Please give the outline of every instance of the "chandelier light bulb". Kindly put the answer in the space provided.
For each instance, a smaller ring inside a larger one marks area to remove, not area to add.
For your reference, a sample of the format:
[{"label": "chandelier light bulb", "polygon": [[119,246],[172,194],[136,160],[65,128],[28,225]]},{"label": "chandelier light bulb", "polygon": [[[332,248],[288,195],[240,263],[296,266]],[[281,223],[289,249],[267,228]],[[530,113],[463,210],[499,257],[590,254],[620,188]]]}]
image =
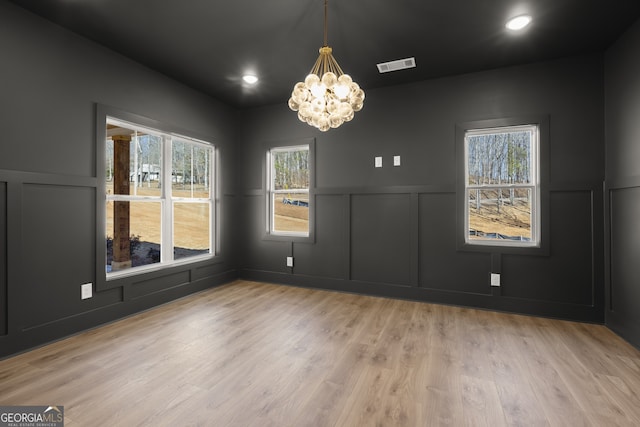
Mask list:
[{"label": "chandelier light bulb", "polygon": [[321,79],[322,83],[326,88],[331,89],[332,89],[337,82],[338,78],[337,77],[334,73],[329,71],[329,72],[324,73]]},{"label": "chandelier light bulb", "polygon": [[310,73],[310,74],[306,76],[304,83],[307,89],[311,89],[314,85],[320,84],[320,80],[319,76],[313,73]]},{"label": "chandelier light bulb", "polygon": [[323,84],[321,83],[319,84],[314,84],[310,89],[311,94],[316,98],[324,98],[327,91],[327,87]]},{"label": "chandelier light bulb", "polygon": [[338,99],[342,100],[346,99],[346,98],[350,91],[349,87],[345,85],[339,84],[334,86],[334,93]]}]

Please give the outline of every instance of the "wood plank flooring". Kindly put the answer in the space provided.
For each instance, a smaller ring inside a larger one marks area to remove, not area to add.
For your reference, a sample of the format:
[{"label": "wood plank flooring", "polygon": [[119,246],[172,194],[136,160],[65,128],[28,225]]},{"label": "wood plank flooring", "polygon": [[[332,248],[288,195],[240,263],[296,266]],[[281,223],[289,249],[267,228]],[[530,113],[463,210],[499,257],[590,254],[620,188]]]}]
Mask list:
[{"label": "wood plank flooring", "polygon": [[603,326],[553,320],[445,306],[242,281],[233,282],[0,362],[0,405],[65,405],[65,426],[466,426],[640,426],[640,352]]}]

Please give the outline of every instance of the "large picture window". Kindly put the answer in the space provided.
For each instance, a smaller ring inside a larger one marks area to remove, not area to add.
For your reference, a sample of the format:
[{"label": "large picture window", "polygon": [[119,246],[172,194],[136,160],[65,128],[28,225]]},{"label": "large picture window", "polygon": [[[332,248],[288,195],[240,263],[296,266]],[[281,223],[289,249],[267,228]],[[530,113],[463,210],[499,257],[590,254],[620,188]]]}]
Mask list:
[{"label": "large picture window", "polygon": [[514,246],[531,247],[539,246],[541,232],[539,207],[540,202],[539,155],[539,129],[537,125],[520,125],[501,127],[466,130],[464,137],[465,172],[464,183],[464,225],[465,243],[472,245]]},{"label": "large picture window", "polygon": [[276,236],[295,236],[308,237],[310,233],[310,187],[311,177],[310,168],[311,162],[309,145],[299,145],[297,146],[277,147],[269,150],[267,156],[267,193],[268,207],[267,212],[268,234]]},{"label": "large picture window", "polygon": [[214,147],[207,142],[171,134],[116,118],[107,116],[106,123],[107,136],[105,146],[105,179],[106,207],[105,218],[106,254],[105,266],[107,277],[116,276],[120,273],[147,269],[166,264],[212,256],[214,249],[214,187],[213,183]]}]

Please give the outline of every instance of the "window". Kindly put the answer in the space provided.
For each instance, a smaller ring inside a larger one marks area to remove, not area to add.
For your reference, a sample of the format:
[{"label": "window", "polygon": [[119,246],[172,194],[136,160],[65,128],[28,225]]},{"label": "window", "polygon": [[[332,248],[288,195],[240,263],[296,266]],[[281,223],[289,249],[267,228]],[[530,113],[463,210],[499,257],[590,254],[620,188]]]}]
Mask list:
[{"label": "window", "polygon": [[214,147],[206,142],[172,134],[107,116],[106,121],[107,136],[105,146],[105,181],[106,203],[105,220],[107,278],[122,272],[138,271],[186,260],[195,260],[213,255],[214,229],[214,190],[213,181]]},{"label": "window", "polygon": [[465,243],[471,245],[482,245],[528,247],[539,247],[541,233],[539,208],[540,202],[539,155],[539,125],[519,125],[492,128],[466,129],[464,135],[464,156],[465,160],[464,193],[464,225]]},{"label": "window", "polygon": [[272,148],[267,153],[267,199],[268,203],[267,214],[268,233],[273,236],[287,236],[310,237],[310,188],[311,176],[310,169],[311,161],[309,144],[302,145]]}]

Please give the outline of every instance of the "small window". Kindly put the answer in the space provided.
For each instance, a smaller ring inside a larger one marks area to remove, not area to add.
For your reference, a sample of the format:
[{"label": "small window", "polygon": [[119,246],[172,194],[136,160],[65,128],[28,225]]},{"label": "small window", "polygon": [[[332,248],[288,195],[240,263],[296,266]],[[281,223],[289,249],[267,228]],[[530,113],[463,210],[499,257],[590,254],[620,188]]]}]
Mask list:
[{"label": "small window", "polygon": [[267,221],[269,234],[273,236],[289,236],[308,237],[310,233],[310,191],[311,173],[310,168],[311,162],[309,145],[280,147],[269,149],[267,156],[267,188],[268,214]]},{"label": "small window", "polygon": [[107,278],[126,272],[139,271],[184,260],[192,260],[213,256],[214,228],[214,198],[213,183],[214,147],[206,142],[172,134],[107,116],[106,121],[107,136],[105,146],[105,187],[106,199],[105,214],[106,258],[105,262]]},{"label": "small window", "polygon": [[540,242],[540,218],[539,209],[540,203],[539,154],[539,130],[537,125],[520,125],[503,127],[465,130],[464,139],[465,172],[464,183],[464,231],[466,244],[479,245],[537,247]]}]

